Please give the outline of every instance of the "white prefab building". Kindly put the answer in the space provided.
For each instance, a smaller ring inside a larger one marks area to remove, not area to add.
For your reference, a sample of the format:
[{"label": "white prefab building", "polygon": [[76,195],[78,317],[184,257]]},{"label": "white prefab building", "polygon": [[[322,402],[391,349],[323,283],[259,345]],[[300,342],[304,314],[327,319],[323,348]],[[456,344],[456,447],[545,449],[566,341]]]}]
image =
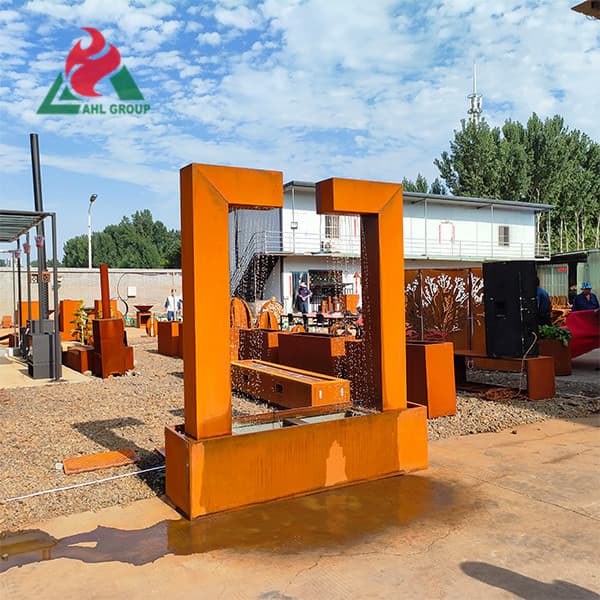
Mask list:
[{"label": "white prefab building", "polygon": [[[321,300],[344,293],[360,293],[360,216],[320,215],[316,213],[315,183],[292,181],[284,185],[284,208],[265,211],[237,210],[230,213],[230,239],[231,293],[251,301],[275,297],[283,304],[286,311],[291,311],[295,294],[300,281],[307,281],[313,292],[313,309],[317,308]],[[404,192],[404,232],[398,232],[398,244],[404,244],[405,268],[448,268],[478,266],[488,260],[525,260],[548,261],[550,256],[549,242],[539,240],[539,220],[552,209],[551,205],[489,199],[460,197]]]}]

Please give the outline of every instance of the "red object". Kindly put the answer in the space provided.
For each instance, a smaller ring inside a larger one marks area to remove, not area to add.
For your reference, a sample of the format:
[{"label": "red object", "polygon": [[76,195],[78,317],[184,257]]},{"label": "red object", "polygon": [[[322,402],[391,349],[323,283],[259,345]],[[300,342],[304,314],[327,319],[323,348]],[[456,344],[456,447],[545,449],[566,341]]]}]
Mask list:
[{"label": "red object", "polygon": [[89,97],[102,96],[95,89],[95,85],[104,77],[117,69],[121,62],[120,51],[111,43],[106,51],[107,44],[103,35],[96,29],[85,27],[81,29],[88,32],[92,38],[91,42],[86,48],[82,47],[81,40],[71,49],[65,64],[65,74],[69,77],[71,86],[78,94]]},{"label": "red object", "polygon": [[571,332],[573,337],[568,341],[572,359],[596,348],[600,347],[600,312],[597,310],[587,310],[583,311],[571,311],[566,318],[566,326]]}]

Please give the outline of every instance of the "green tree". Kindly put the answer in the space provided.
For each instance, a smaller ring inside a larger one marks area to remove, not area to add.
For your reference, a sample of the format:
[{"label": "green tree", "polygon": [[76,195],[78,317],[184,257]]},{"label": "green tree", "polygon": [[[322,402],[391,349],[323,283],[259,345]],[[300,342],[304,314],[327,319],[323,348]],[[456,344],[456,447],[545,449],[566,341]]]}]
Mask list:
[{"label": "green tree", "polygon": [[179,238],[175,240],[165,255],[164,260],[165,262],[163,266],[166,268],[181,268],[181,239],[179,235]]},{"label": "green tree", "polygon": [[[598,209],[600,204],[600,147],[587,136],[576,130],[570,131],[558,115],[543,121],[534,113],[525,125],[507,119],[502,128],[490,128],[484,120],[478,124],[461,122],[461,128],[450,143],[450,150],[434,161],[441,175],[453,194],[528,201],[553,205],[551,224],[552,247],[561,251],[598,245],[600,234],[600,218]],[[540,225],[543,234],[548,223],[544,220]]]},{"label": "green tree", "polygon": [[[161,268],[166,267],[177,268],[181,266],[180,231],[168,230],[162,222],[153,220],[152,213],[147,209],[132,214],[131,218],[124,216],[117,225],[109,225],[101,232],[93,232],[92,237],[92,259],[94,268],[103,262],[114,268]],[[67,241],[64,246],[64,265],[71,267],[86,267],[88,263],[87,248],[87,236],[78,236]]]},{"label": "green tree", "polygon": [[88,267],[88,239],[86,235],[80,235],[66,241],[63,248],[64,253],[63,260],[64,267]]},{"label": "green tree", "polygon": [[500,139],[500,130],[496,128],[491,129],[484,119],[478,124],[461,120],[461,131],[455,131],[455,139],[450,142],[450,152],[443,151],[440,159],[435,159],[434,164],[438,167],[441,176],[453,194],[458,195],[480,197],[495,197],[498,188],[500,155],[499,143]]},{"label": "green tree", "polygon": [[410,192],[428,193],[435,194],[446,194],[446,189],[438,177],[429,185],[426,178],[419,173],[415,182],[404,177],[402,181],[403,190]]}]

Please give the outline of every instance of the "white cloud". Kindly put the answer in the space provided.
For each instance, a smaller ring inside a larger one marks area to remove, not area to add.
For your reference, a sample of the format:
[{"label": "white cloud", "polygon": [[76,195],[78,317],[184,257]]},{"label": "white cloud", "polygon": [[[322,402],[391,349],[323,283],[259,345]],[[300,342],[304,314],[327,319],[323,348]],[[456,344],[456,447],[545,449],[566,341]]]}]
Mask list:
[{"label": "white cloud", "polygon": [[5,174],[21,172],[27,168],[29,157],[26,151],[22,148],[6,144],[0,143],[0,172]]},{"label": "white cloud", "polygon": [[168,18],[176,13],[175,4],[148,1],[134,4],[124,0],[112,0],[109,11],[104,0],[85,0],[78,4],[70,5],[54,2],[50,0],[31,0],[24,5],[24,11],[53,18],[52,28],[56,29],[63,26],[62,22],[70,23],[79,27],[86,26],[103,27],[108,24],[114,25],[122,32],[125,39],[142,37],[139,41],[134,43],[138,47],[146,49],[153,49],[174,35],[181,25],[177,20]]},{"label": "white cloud", "polygon": [[214,12],[215,19],[223,26],[237,28],[243,30],[255,29],[261,26],[262,22],[262,18],[260,13],[245,6],[237,6],[239,7],[229,9],[217,7]]},{"label": "white cloud", "polygon": [[198,42],[209,45],[214,46],[221,44],[221,35],[217,32],[207,32],[199,34],[196,38]]},{"label": "white cloud", "polygon": [[[4,51],[0,81],[0,172],[13,175],[28,165],[27,153],[15,150],[21,132],[36,129],[48,144],[45,162],[66,175],[91,181],[98,177],[163,198],[176,210],[177,168],[192,161],[284,170],[290,179],[317,179],[333,175],[395,180],[423,173],[431,180],[438,174],[431,162],[445,149],[466,112],[473,58],[478,62],[479,91],[484,95],[484,117],[495,126],[510,118],[525,121],[533,110],[543,117],[560,113],[570,127],[580,128],[599,141],[600,123],[591,107],[600,91],[596,75],[600,70],[600,33],[596,24],[554,4],[522,0],[498,0],[491,5],[467,0],[434,0],[427,4],[385,0],[368,3],[353,0],[266,0],[262,2],[212,1],[182,9],[180,3],[114,1],[109,12],[103,0],[83,0],[69,5],[48,0],[32,0],[17,10],[0,11],[0,54]],[[42,116],[35,113],[75,39],[86,35],[73,30],[83,25],[97,26],[121,51],[123,59],[152,108],[145,117]]]}]

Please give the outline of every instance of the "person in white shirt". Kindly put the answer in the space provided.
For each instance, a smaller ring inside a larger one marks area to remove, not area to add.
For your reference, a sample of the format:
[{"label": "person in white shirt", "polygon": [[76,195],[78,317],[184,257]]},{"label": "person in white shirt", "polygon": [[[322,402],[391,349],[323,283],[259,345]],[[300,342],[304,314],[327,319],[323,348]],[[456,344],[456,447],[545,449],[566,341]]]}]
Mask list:
[{"label": "person in white shirt", "polygon": [[176,294],[176,290],[172,289],[169,296],[167,298],[164,306],[167,311],[167,317],[168,321],[174,321],[176,317],[176,313],[181,309],[182,300],[181,297]]}]

